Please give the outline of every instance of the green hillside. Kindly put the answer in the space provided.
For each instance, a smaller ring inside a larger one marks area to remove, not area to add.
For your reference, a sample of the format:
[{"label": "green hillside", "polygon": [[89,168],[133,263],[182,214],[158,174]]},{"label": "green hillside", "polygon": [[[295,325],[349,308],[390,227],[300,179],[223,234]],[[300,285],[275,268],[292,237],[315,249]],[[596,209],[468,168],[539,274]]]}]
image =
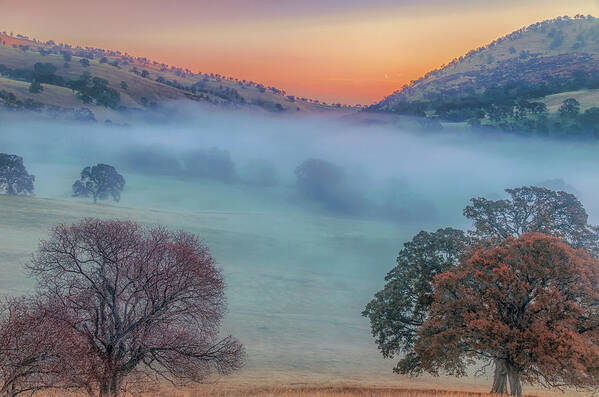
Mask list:
[{"label": "green hillside", "polygon": [[[0,107],[35,109],[49,109],[65,111],[83,108],[90,110],[97,119],[117,119],[125,111],[149,109],[167,100],[185,100],[215,105],[256,107],[273,112],[312,112],[350,109],[339,105],[330,105],[306,98],[298,98],[276,88],[257,83],[214,74],[202,74],[113,51],[86,47],[82,48],[50,42],[40,42],[19,35],[15,37],[0,32]],[[88,93],[83,93],[74,88],[72,83],[78,81],[84,73],[88,73]],[[50,76],[35,73],[36,64],[50,64],[55,69]],[[105,80],[105,84],[97,94],[98,98],[88,94],[94,91],[94,78]],[[30,86],[35,80],[42,84],[41,92],[30,92]],[[103,101],[109,97],[111,101]]]},{"label": "green hillside", "polygon": [[[440,121],[467,122],[474,126],[491,127],[512,130],[529,130],[555,134],[576,132],[585,133],[589,128],[594,129],[591,133],[598,134],[595,126],[599,109],[591,109],[599,105],[599,95],[595,92],[599,87],[599,20],[590,16],[586,17],[580,15],[573,18],[561,17],[528,26],[453,60],[449,64],[428,73],[422,78],[411,83],[368,109],[372,111],[421,116]],[[574,99],[578,110],[564,113],[560,109],[566,99]]]}]

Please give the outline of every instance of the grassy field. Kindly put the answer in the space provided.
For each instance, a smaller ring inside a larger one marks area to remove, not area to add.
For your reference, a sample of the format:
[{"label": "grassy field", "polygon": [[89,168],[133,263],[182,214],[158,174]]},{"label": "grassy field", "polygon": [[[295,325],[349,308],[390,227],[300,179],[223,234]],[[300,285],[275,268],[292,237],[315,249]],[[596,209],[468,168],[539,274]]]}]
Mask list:
[{"label": "grassy field", "polygon": [[[70,223],[84,217],[131,219],[147,224],[164,224],[171,228],[182,228],[199,234],[208,243],[225,274],[230,309],[225,322],[225,330],[239,337],[248,349],[248,362],[246,368],[236,374],[190,390],[176,392],[169,388],[151,395],[191,397],[226,396],[335,397],[364,396],[374,397],[467,396],[483,396],[490,384],[489,376],[462,379],[421,377],[414,379],[391,374],[393,362],[382,359],[371,341],[367,323],[359,315],[363,302],[375,287],[384,269],[374,271],[376,262],[385,264],[384,256],[392,256],[399,233],[389,226],[363,221],[276,214],[211,211],[184,213],[105,205],[94,205],[78,201],[0,196],[0,292],[7,294],[28,293],[34,284],[23,269],[31,254],[52,225],[62,222]],[[336,244],[338,251],[336,259],[323,252],[323,244]],[[534,394],[550,396],[551,392],[534,390]],[[368,261],[365,257],[377,253],[380,258]],[[365,269],[359,270],[359,263],[367,264]],[[281,257],[281,252],[286,252],[287,258]]]}]

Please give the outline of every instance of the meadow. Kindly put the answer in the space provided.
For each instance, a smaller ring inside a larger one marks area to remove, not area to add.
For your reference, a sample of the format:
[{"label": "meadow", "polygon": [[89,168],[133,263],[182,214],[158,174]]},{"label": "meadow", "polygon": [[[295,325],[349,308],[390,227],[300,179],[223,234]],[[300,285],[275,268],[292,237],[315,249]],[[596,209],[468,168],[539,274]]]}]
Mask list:
[{"label": "meadow", "polygon": [[[129,219],[145,224],[185,230],[199,235],[209,246],[225,276],[228,307],[223,332],[236,335],[247,348],[247,366],[240,372],[189,391],[181,391],[181,396],[252,396],[256,395],[297,397],[370,396],[476,396],[490,389],[490,374],[462,379],[422,377],[413,379],[392,374],[393,360],[383,360],[371,338],[368,320],[359,315],[374,293],[381,288],[402,244],[421,229],[432,230],[445,225],[468,227],[460,212],[471,197],[483,194],[495,198],[502,196],[501,188],[541,182],[575,190],[591,214],[591,221],[599,216],[599,206],[594,200],[599,164],[594,156],[595,146],[536,141],[531,139],[483,137],[477,140],[451,135],[417,135],[410,132],[320,119],[289,120],[205,112],[197,118],[165,124],[130,127],[5,121],[0,143],[5,151],[23,155],[29,171],[37,176],[35,197],[0,197],[0,293],[17,294],[30,292],[34,284],[23,269],[40,242],[54,224],[75,222],[84,217]],[[252,157],[269,158],[279,171],[281,183],[271,187],[123,170],[127,184],[120,203],[94,203],[72,198],[70,187],[83,166],[106,160],[120,168],[118,152],[146,145],[159,145],[164,152],[217,145],[228,150],[237,165]],[[354,186],[368,196],[381,195],[390,177],[403,178],[403,196],[416,216],[401,218],[394,216],[361,216],[330,211],[297,195],[292,169],[303,159],[317,156],[345,166]],[[422,213],[417,204],[427,201],[435,211],[435,215]],[[551,395],[555,392],[526,388],[532,394]],[[176,393],[168,388],[159,395],[170,396]]]}]

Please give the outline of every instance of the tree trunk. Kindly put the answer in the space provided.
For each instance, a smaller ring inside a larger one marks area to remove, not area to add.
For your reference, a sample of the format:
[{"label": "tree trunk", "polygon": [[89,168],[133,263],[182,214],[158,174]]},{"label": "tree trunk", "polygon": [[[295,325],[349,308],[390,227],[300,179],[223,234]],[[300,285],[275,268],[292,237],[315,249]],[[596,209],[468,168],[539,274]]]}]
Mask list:
[{"label": "tree trunk", "polygon": [[508,369],[505,360],[496,359],[495,362],[494,378],[491,393],[494,394],[508,394]]},{"label": "tree trunk", "polygon": [[508,375],[510,387],[510,394],[513,396],[520,397],[522,396],[522,392],[521,377],[520,372],[511,366],[508,365]]}]

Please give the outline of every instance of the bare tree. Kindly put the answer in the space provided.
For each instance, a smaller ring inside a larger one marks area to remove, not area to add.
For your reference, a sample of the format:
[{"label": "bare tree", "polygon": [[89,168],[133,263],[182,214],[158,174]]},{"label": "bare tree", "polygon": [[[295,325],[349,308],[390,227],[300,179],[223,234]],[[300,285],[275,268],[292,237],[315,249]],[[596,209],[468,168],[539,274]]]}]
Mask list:
[{"label": "bare tree", "polygon": [[182,231],[170,232],[163,228],[144,228],[133,222],[87,219],[78,224],[57,226],[53,229],[49,239],[41,242],[39,251],[30,265],[30,271],[38,278],[40,295],[53,303],[53,318],[64,322],[87,346],[87,374],[77,372],[74,380],[91,395],[106,396],[118,396],[124,389],[127,379],[165,379],[175,384],[201,381],[212,373],[227,374],[243,366],[245,353],[242,345],[230,335],[219,340],[219,329],[226,306],[222,276],[208,250],[195,236]]}]

